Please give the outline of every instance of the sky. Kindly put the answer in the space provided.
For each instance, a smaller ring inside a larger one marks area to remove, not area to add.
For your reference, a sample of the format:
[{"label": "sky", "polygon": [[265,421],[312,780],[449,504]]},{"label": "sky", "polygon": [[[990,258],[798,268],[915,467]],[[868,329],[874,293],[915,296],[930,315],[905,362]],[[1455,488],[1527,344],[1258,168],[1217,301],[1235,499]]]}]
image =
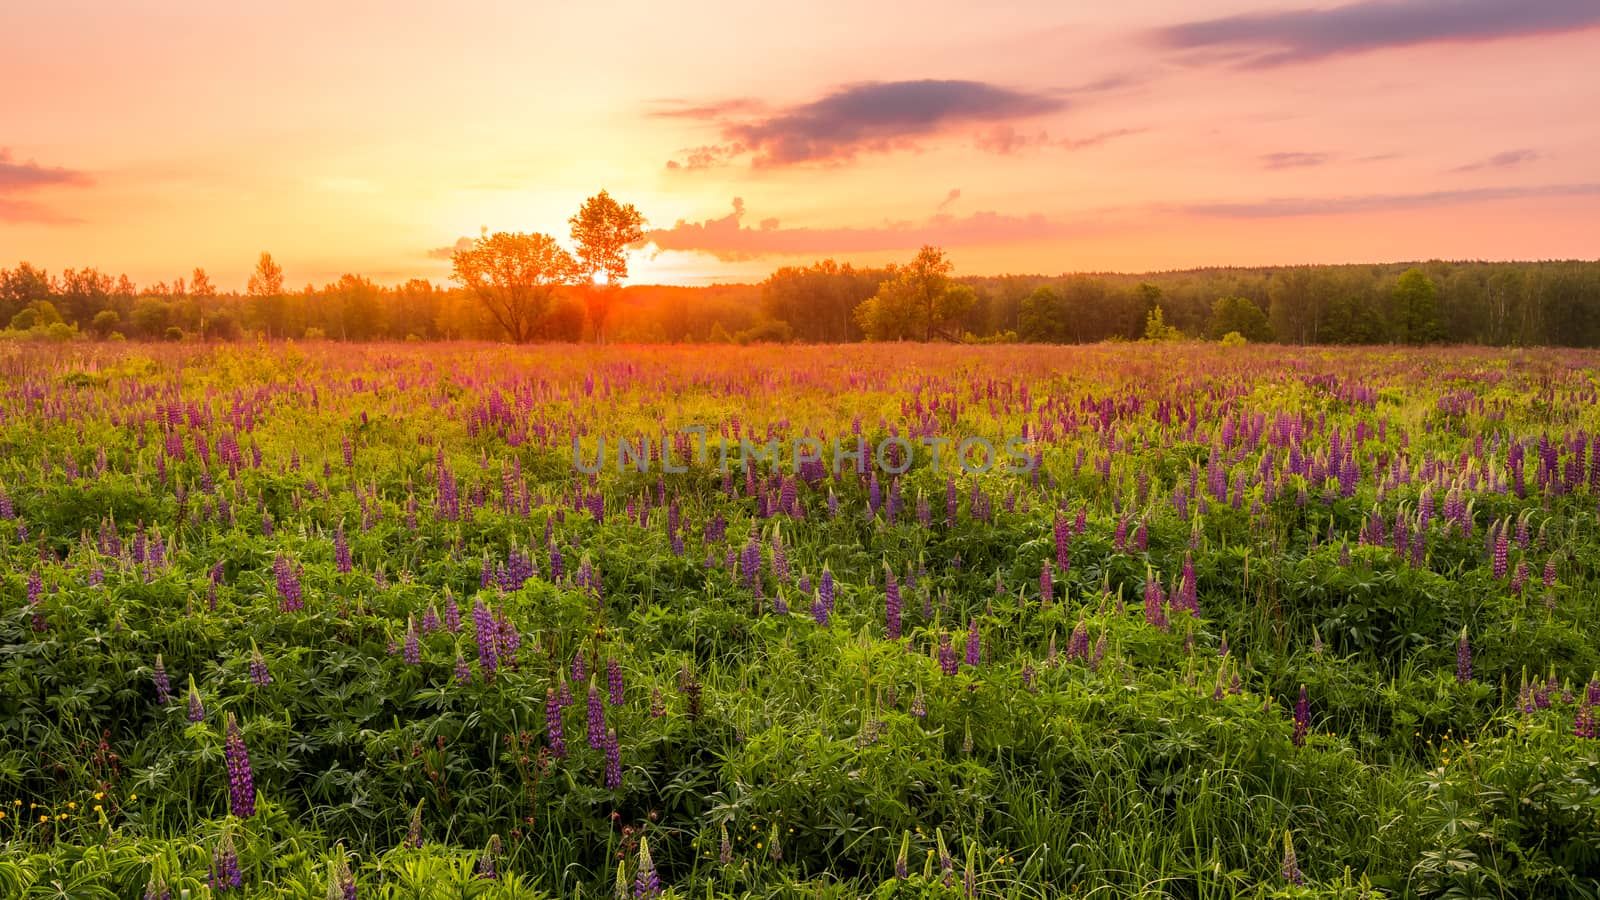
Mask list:
[{"label": "sky", "polygon": [[758,281],[775,268],[829,258],[873,265],[909,258],[922,243],[945,247],[960,274],[1144,271],[1209,266],[1469,259],[1600,258],[1600,4],[1592,0],[1359,0],[1341,5],[1277,0],[1129,0],[1125,2],[650,2],[611,0],[415,4],[282,0],[268,6],[181,1],[57,2],[0,6],[0,266],[94,267],[150,284],[204,267],[221,290],[241,289],[260,252],[272,252],[291,287],[327,283],[350,271],[389,284],[416,277],[448,282],[450,247],[488,231],[544,231],[566,241],[568,216],[602,187],[647,217],[647,240],[632,257],[633,283]]}]

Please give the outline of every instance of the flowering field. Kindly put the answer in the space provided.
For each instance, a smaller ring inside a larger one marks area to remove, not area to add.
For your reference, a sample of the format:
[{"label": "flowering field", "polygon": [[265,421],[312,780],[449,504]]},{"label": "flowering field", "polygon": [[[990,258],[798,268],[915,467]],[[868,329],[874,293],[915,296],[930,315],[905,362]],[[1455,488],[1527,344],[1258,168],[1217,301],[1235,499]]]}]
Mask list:
[{"label": "flowering field", "polygon": [[683,897],[1600,896],[1600,354],[1556,351],[1224,349],[1196,346],[509,349],[459,346],[102,347],[0,348],[0,897],[41,897]]}]

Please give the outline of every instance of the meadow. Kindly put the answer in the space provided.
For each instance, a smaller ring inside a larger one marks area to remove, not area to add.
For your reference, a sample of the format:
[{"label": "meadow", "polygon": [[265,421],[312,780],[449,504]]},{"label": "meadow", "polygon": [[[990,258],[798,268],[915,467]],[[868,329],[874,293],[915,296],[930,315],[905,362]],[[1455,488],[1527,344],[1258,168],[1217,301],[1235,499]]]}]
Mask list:
[{"label": "meadow", "polygon": [[[850,897],[855,898],[1600,897],[1600,353],[1579,350],[1311,349],[1248,345],[537,347],[295,344],[0,344],[0,898]],[[821,460],[701,461],[692,425],[736,446],[811,437],[830,449]],[[964,437],[1023,448],[1028,466],[960,464],[951,448]],[[619,441],[657,449],[619,472]],[[868,450],[835,466],[832,443]],[[613,456],[588,474],[603,441]]]}]

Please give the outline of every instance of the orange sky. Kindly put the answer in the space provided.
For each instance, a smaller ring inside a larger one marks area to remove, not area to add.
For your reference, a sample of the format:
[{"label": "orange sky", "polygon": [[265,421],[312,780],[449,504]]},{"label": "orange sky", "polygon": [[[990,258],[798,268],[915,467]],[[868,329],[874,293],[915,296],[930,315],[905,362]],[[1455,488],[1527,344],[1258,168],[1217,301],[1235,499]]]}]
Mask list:
[{"label": "orange sky", "polygon": [[1378,0],[1309,8],[1288,2],[978,3],[861,3],[479,3],[468,13],[428,4],[278,2],[260,17],[214,3],[169,2],[7,4],[0,12],[0,111],[0,267],[26,260],[52,270],[89,264],[146,283],[205,267],[222,289],[241,288],[258,252],[271,250],[295,288],[354,270],[382,282],[449,276],[441,249],[481,229],[551,232],[565,240],[567,215],[600,187],[637,206],[658,232],[634,260],[633,282],[757,280],[777,266],[828,256],[873,264],[905,257],[924,241],[946,246],[961,273],[1139,270],[1212,265],[1462,258],[1600,258],[1600,83],[1589,61],[1600,52],[1600,5],[1590,0]]}]

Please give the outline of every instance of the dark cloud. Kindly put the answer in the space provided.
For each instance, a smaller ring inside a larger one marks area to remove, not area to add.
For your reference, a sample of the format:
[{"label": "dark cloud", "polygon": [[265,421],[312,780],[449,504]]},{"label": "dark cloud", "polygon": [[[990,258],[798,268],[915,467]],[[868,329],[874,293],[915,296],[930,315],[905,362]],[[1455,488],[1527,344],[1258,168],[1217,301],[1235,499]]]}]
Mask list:
[{"label": "dark cloud", "polygon": [[1183,207],[1184,212],[1198,216],[1245,219],[1325,216],[1446,206],[1519,199],[1600,196],[1600,183],[1575,184],[1454,190],[1409,194],[1383,194],[1322,198],[1278,198],[1260,201],[1196,204]]},{"label": "dark cloud", "polygon": [[1325,153],[1299,152],[1277,152],[1263,155],[1258,158],[1266,169],[1276,169],[1299,168],[1319,166],[1329,162],[1332,158],[1331,154]]},{"label": "dark cloud", "polygon": [[45,167],[32,160],[25,162],[16,161],[8,148],[0,148],[0,221],[15,223],[64,224],[81,222],[78,218],[59,213],[36,201],[17,198],[18,194],[56,187],[79,187],[93,184],[93,180],[84,172],[58,167]]},{"label": "dark cloud", "polygon": [[1152,36],[1158,43],[1176,49],[1200,52],[1203,58],[1253,67],[1289,64],[1385,48],[1449,41],[1485,41],[1525,35],[1575,31],[1600,25],[1600,4],[1592,0],[1368,0],[1328,9],[1304,9],[1261,12],[1190,22],[1157,30]]},{"label": "dark cloud", "polygon": [[763,219],[757,229],[742,225],[746,212],[743,200],[735,197],[730,215],[700,222],[678,221],[672,228],[650,230],[638,246],[653,245],[656,249],[706,253],[728,262],[772,256],[809,255],[913,249],[924,244],[947,246],[973,246],[1055,238],[1086,233],[1089,227],[1056,221],[1037,215],[1017,216],[988,211],[961,217],[940,213],[920,222],[887,222],[875,227],[815,228],[782,228],[776,218]]},{"label": "dark cloud", "polygon": [[974,145],[977,149],[998,155],[1012,155],[1026,149],[1051,147],[1068,150],[1084,149],[1101,144],[1116,138],[1139,133],[1145,129],[1121,129],[1103,132],[1082,138],[1052,139],[1047,131],[1039,130],[1031,133],[1020,131],[1010,124],[1000,124],[974,136]]},{"label": "dark cloud", "polygon": [[1523,148],[1499,153],[1492,156],[1487,159],[1455,168],[1454,172],[1468,172],[1492,169],[1501,169],[1508,168],[1537,159],[1539,155],[1534,149]]},{"label": "dark cloud", "polygon": [[9,148],[0,148],[0,191],[15,192],[42,187],[62,185],[71,186],[82,186],[92,184],[92,180],[85,173],[60,167],[42,167],[34,161],[15,162]]},{"label": "dark cloud", "polygon": [[425,253],[428,258],[448,261],[452,259],[455,252],[470,249],[476,244],[473,238],[462,236],[452,245],[430,249]]},{"label": "dark cloud", "polygon": [[731,115],[755,113],[764,108],[764,104],[753,98],[735,98],[727,100],[702,104],[693,104],[680,100],[667,100],[657,101],[657,108],[647,111],[646,115],[653,118],[663,118],[714,121],[722,120]]},{"label": "dark cloud", "polygon": [[867,82],[843,86],[816,100],[753,117],[746,114],[760,105],[747,100],[688,107],[672,111],[672,115],[717,122],[724,142],[687,151],[687,158],[667,164],[672,169],[705,168],[747,155],[755,167],[846,163],[863,153],[882,152],[915,146],[915,142],[964,125],[1014,122],[1059,111],[1069,105],[1061,94],[1024,91],[976,81],[930,79],[889,82]]}]

